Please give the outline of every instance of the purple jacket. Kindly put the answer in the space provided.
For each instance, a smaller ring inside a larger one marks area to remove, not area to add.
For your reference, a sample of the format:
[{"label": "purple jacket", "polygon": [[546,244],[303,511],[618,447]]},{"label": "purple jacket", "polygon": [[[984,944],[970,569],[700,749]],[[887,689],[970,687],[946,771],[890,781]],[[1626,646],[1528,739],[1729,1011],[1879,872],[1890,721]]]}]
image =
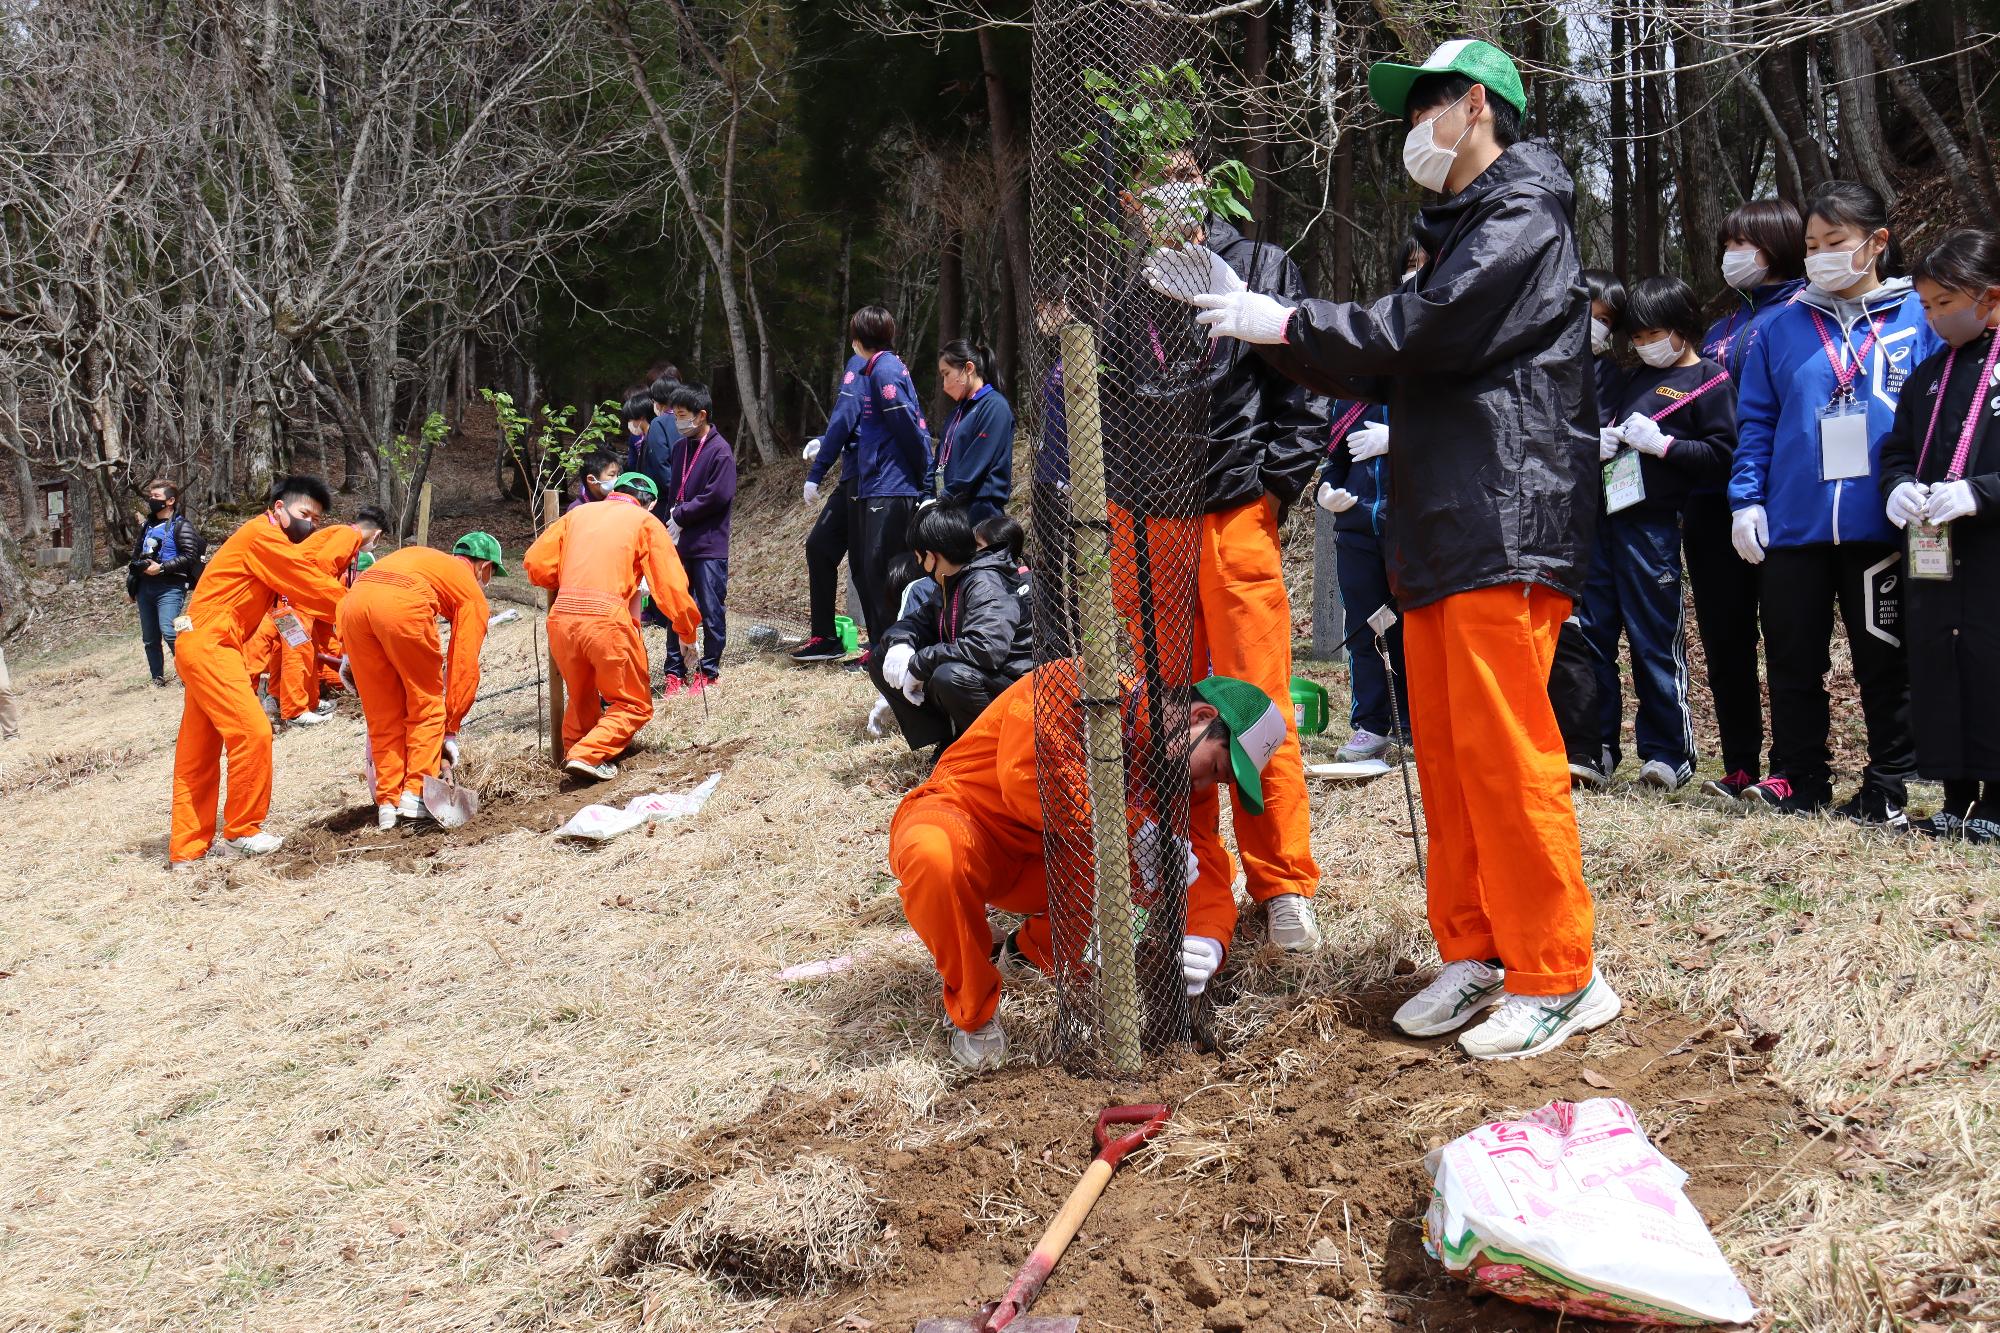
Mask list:
[{"label": "purple jacket", "polygon": [[699,442],[682,437],[674,440],[670,455],[670,484],[656,512],[663,511],[680,525],[679,555],[684,559],[727,559],[729,552],[730,518],[737,481],[737,469],[731,446],[713,425]]}]

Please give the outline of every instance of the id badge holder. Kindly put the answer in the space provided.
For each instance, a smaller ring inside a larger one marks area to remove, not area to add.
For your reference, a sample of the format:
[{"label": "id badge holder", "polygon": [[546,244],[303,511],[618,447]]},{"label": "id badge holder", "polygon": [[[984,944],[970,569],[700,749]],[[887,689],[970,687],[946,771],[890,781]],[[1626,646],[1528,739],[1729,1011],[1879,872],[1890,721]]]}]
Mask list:
[{"label": "id badge holder", "polygon": [[1908,525],[1906,535],[1910,578],[1931,581],[1950,581],[1953,576],[1951,525],[1916,522]]},{"label": "id badge holder", "polygon": [[189,615],[184,613],[176,617],[173,623],[176,635],[187,634],[192,632],[194,628],[194,623]]},{"label": "id badge holder", "polygon": [[1849,393],[1822,407],[1818,414],[1820,445],[1820,478],[1824,483],[1867,477],[1870,471],[1867,406]]},{"label": "id badge holder", "polygon": [[302,647],[309,641],[309,637],[295,614],[288,611],[275,616],[275,625],[284,641],[289,647],[296,648]]},{"label": "id badge holder", "polygon": [[1634,450],[1628,450],[1620,453],[1602,467],[1607,513],[1616,513],[1640,503],[1646,497],[1640,454]]}]

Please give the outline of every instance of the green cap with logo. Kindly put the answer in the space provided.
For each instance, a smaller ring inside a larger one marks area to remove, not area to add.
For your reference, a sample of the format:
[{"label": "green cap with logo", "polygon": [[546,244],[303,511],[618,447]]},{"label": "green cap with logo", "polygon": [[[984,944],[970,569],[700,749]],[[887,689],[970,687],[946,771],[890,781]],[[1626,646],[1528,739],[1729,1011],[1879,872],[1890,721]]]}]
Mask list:
[{"label": "green cap with logo", "polygon": [[653,478],[642,472],[628,471],[620,474],[613,483],[613,490],[642,494],[649,499],[658,500],[658,488]]},{"label": "green cap with logo", "polygon": [[1287,735],[1285,716],[1270,697],[1256,685],[1236,678],[1214,675],[1202,680],[1195,686],[1202,699],[1216,708],[1230,735],[1230,756],[1234,784],[1246,809],[1253,815],[1262,815],[1264,808],[1261,774]]},{"label": "green cap with logo", "polygon": [[1432,74],[1455,73],[1483,86],[1522,113],[1527,109],[1525,92],[1516,64],[1500,48],[1478,39],[1457,39],[1443,43],[1419,66],[1384,61],[1375,63],[1369,68],[1368,84],[1371,97],[1384,112],[1404,120],[1411,87],[1418,79]]},{"label": "green cap with logo", "polygon": [[503,551],[496,538],[484,531],[473,531],[462,536],[453,544],[452,553],[476,561],[488,561],[492,563],[496,575],[504,576],[507,572],[503,563]]},{"label": "green cap with logo", "polygon": [[370,552],[362,551],[356,558],[354,565],[355,573],[363,572],[370,568],[376,561],[376,557]]}]

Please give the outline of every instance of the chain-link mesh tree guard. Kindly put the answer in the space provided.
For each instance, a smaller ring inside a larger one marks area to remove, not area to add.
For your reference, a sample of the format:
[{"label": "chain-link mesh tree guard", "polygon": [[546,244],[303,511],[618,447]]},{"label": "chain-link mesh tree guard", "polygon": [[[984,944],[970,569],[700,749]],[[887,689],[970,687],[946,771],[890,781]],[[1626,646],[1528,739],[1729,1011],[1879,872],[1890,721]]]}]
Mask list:
[{"label": "chain-link mesh tree guard", "polygon": [[1188,307],[1151,289],[1142,272],[1165,219],[1185,227],[1200,209],[1162,184],[1186,173],[1198,86],[1183,62],[1195,44],[1191,26],[1126,0],[1037,0],[1035,15],[1031,170],[1035,397],[1032,505],[1038,638],[1037,751],[1058,1007],[1055,1047],[1071,1064],[1131,1071],[1152,1051],[1187,1040],[1191,1021],[1179,963],[1186,913],[1190,781],[1187,714],[1196,678],[1196,584],[1210,344]]}]

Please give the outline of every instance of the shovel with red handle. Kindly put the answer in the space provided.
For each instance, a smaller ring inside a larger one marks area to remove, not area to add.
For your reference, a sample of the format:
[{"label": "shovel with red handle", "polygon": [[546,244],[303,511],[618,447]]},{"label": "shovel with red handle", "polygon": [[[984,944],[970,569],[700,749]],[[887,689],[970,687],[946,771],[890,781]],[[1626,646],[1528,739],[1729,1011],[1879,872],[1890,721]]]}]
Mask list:
[{"label": "shovel with red handle", "polygon": [[[1124,1157],[1158,1133],[1169,1117],[1169,1108],[1163,1104],[1117,1106],[1100,1111],[1093,1135],[1099,1151],[999,1301],[984,1307],[976,1320],[959,1317],[926,1318],[916,1325],[916,1333],[1075,1333],[1081,1320],[1076,1316],[1042,1316],[1025,1314]],[[1114,1139],[1109,1134],[1113,1126],[1137,1126],[1134,1130]]]}]

